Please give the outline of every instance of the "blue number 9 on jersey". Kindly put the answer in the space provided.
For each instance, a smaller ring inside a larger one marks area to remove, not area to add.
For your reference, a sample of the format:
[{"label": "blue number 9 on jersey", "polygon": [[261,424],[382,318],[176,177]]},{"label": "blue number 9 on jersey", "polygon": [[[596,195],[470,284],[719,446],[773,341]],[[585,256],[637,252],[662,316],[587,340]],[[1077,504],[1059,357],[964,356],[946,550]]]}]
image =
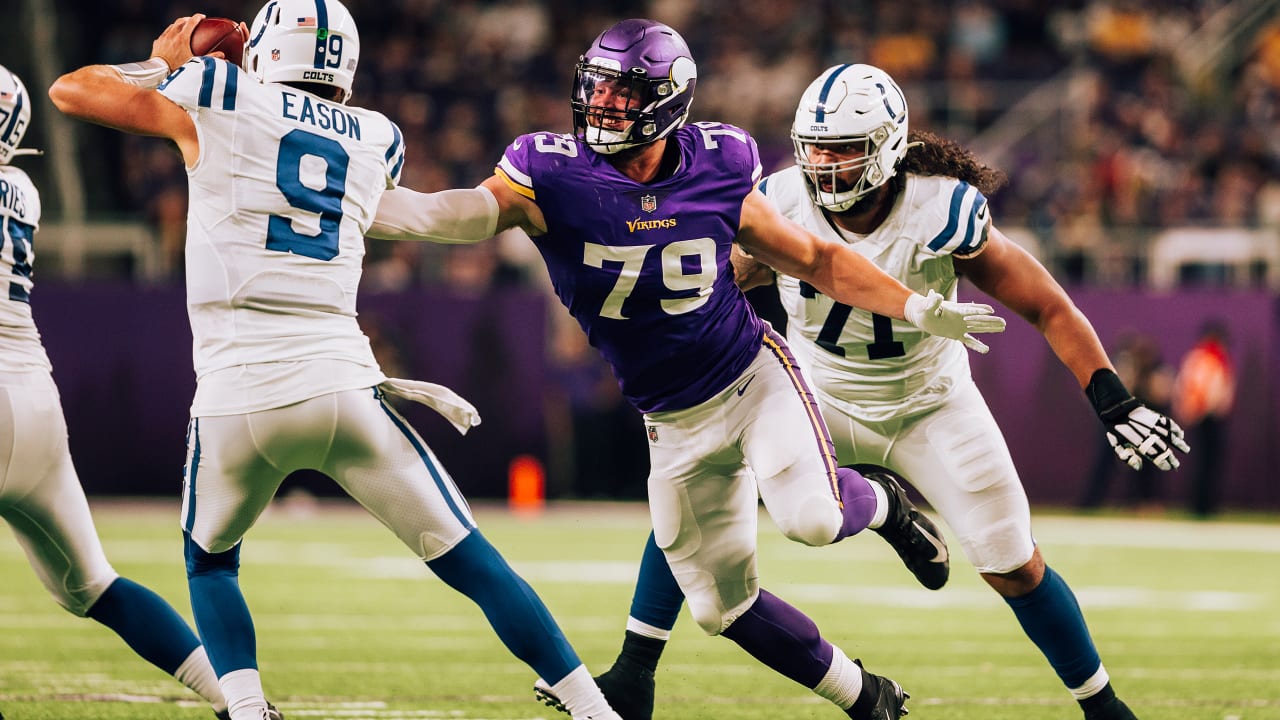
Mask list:
[{"label": "blue number 9 on jersey", "polygon": [[[266,249],[287,252],[325,261],[332,260],[339,253],[339,228],[343,215],[342,202],[345,195],[349,155],[338,141],[295,128],[281,139],[277,160],[277,186],[285,198],[294,209],[320,214],[318,235],[304,235],[294,230],[294,218],[272,215],[269,219]],[[303,159],[307,156],[319,157],[325,164],[325,186],[323,190],[316,190],[303,184],[301,177]]]}]

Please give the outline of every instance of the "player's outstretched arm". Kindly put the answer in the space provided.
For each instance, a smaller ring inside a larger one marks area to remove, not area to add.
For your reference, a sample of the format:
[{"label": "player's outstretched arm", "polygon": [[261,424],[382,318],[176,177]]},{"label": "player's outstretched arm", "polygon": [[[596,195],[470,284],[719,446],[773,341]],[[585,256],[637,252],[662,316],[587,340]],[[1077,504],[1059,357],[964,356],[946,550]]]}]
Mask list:
[{"label": "player's outstretched arm", "polygon": [[737,242],[754,258],[778,271],[809,282],[819,291],[839,302],[893,318],[904,319],[928,333],[959,340],[977,352],[986,352],[987,346],[973,337],[972,333],[1004,331],[1005,323],[987,304],[948,302],[934,292],[928,297],[915,293],[867,259],[845,246],[823,240],[783,217],[759,190],[753,190],[743,203]]},{"label": "player's outstretched arm", "polygon": [[501,179],[494,175],[476,188],[446,190],[433,193],[423,193],[399,186],[384,193],[372,224],[366,235],[375,239],[427,241],[448,244],[466,244],[480,242],[513,227],[520,227],[533,237],[547,231],[540,210],[533,201],[510,189]]},{"label": "player's outstretched arm", "polygon": [[1138,470],[1145,458],[1164,471],[1176,468],[1180,463],[1173,450],[1189,451],[1182,429],[1171,419],[1146,407],[1131,394],[1117,375],[1092,325],[1047,270],[1029,253],[1011,241],[993,226],[983,251],[971,259],[956,259],[956,268],[979,288],[1027,320],[1042,333],[1059,359],[1074,374],[1106,428],[1107,436],[1120,459]]},{"label": "player's outstretched arm", "polygon": [[446,190],[433,193],[423,193],[404,187],[396,187],[383,193],[372,224],[366,233],[368,237],[385,240],[415,240],[451,244],[478,243],[498,233],[499,207],[494,195],[485,187]]},{"label": "player's outstretched arm", "polygon": [[151,59],[143,63],[132,63],[124,66],[96,65],[85,66],[60,77],[49,89],[49,97],[58,109],[69,116],[135,134],[169,138],[177,144],[189,168],[198,160],[199,145],[194,123],[184,110],[154,89],[169,73],[192,57],[190,46],[191,32],[204,16],[198,15],[176,19],[153,44]]}]

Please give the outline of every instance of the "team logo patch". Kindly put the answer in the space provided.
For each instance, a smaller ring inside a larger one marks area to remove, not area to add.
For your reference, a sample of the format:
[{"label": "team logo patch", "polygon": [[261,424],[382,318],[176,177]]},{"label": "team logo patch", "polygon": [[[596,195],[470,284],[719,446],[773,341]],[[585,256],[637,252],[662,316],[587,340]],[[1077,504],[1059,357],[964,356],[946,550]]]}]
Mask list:
[{"label": "team logo patch", "polygon": [[656,211],[657,207],[657,198],[653,195],[645,195],[641,197],[640,204],[641,210],[647,213],[652,213]]},{"label": "team logo patch", "polygon": [[650,442],[654,443],[658,442],[658,435],[657,426],[647,426],[647,432]]}]

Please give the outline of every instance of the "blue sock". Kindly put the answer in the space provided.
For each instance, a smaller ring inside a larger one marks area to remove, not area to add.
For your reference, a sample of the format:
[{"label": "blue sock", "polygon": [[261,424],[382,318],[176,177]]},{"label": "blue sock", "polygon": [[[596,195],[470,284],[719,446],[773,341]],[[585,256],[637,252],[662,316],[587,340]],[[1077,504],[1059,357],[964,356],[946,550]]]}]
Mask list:
[{"label": "blue sock", "polygon": [[186,622],[169,603],[152,591],[126,578],[120,577],[113,582],[88,611],[87,616],[116,632],[139,656],[172,676],[190,654],[201,644],[199,640]]},{"label": "blue sock", "polygon": [[238,584],[238,576],[240,544],[222,553],[210,553],[203,550],[184,531],[185,549],[189,589],[196,626],[216,675],[221,677],[235,670],[256,669],[256,636],[252,618]]},{"label": "blue sock", "polygon": [[558,682],[582,663],[545,605],[535,592],[514,570],[478,530],[472,530],[468,537],[444,555],[425,564],[446,583],[469,598],[480,607],[499,638],[514,655],[528,665],[551,685]]},{"label": "blue sock", "polygon": [[1042,581],[1031,593],[1015,598],[1005,598],[1027,635],[1042,652],[1068,689],[1080,687],[1097,671],[1101,663],[1076,598],[1061,576],[1047,566]]},{"label": "blue sock", "polygon": [[671,571],[664,554],[657,546],[652,531],[648,538],[643,552],[636,586],[630,610],[631,617],[648,625],[669,631],[673,629],[684,601],[684,596]]},{"label": "blue sock", "polygon": [[816,688],[831,667],[834,652],[832,646],[822,637],[815,623],[801,611],[761,588],[757,600],[750,608],[723,631],[722,635],[738,644],[760,662],[809,689]]}]

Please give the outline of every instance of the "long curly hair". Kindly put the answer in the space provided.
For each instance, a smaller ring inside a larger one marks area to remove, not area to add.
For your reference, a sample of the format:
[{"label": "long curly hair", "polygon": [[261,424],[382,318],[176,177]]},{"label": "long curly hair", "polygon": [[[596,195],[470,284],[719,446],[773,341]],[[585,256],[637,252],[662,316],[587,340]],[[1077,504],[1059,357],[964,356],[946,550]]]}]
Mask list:
[{"label": "long curly hair", "polygon": [[979,161],[972,151],[951,140],[927,131],[911,130],[908,135],[908,142],[923,144],[910,147],[898,165],[899,176],[908,173],[924,176],[942,176],[955,178],[967,182],[989,197],[1008,182],[1008,176],[1002,171],[985,165]]}]

